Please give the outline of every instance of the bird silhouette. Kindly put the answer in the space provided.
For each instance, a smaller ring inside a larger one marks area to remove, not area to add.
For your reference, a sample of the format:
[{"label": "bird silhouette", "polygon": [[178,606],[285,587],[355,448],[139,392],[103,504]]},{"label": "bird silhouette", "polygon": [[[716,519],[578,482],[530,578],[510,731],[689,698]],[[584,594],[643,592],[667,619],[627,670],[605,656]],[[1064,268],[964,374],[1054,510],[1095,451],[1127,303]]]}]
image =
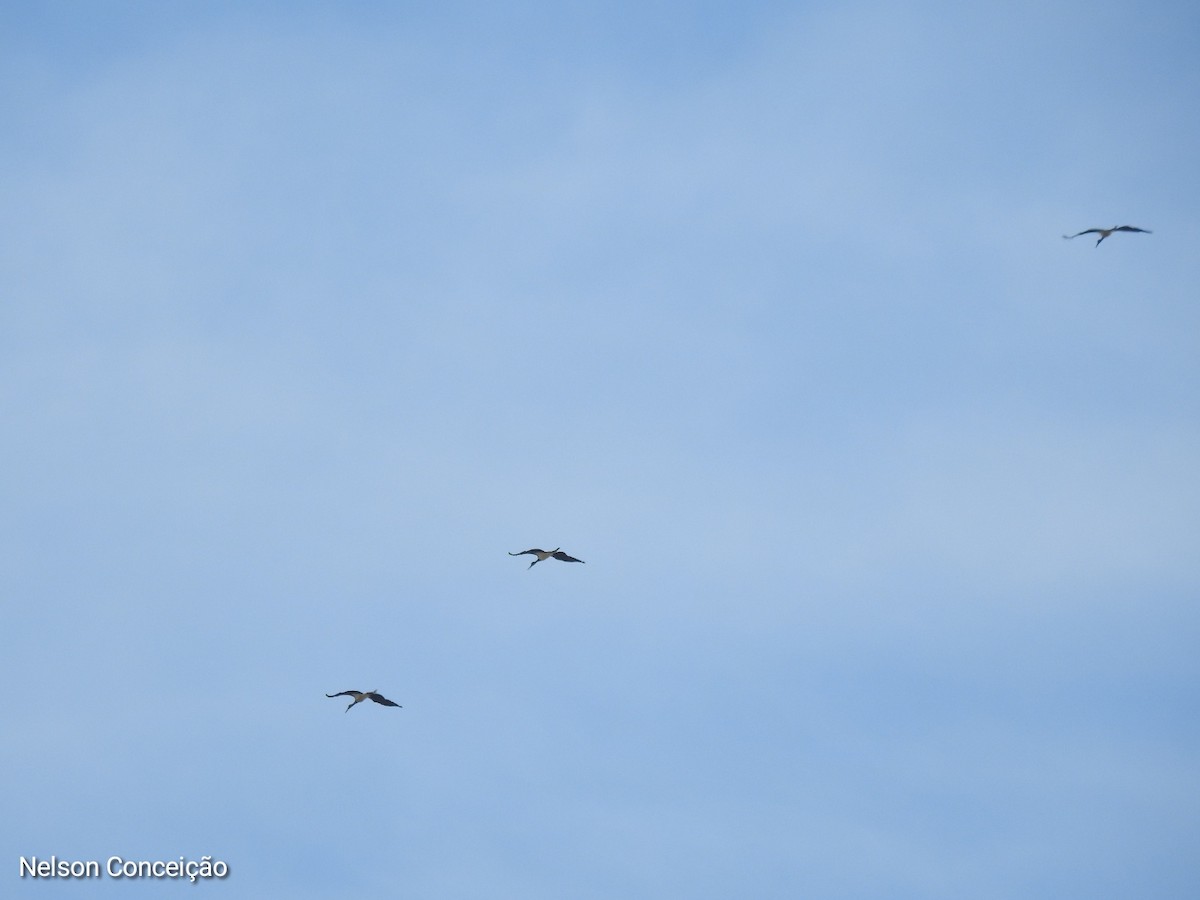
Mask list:
[{"label": "bird silhouette", "polygon": [[1116,232],[1121,232],[1152,233],[1151,231],[1128,225],[1124,225],[1106,229],[1104,228],[1093,228],[1085,230],[1073,235],[1063,235],[1063,239],[1071,239],[1086,234],[1099,234],[1100,236],[1095,245],[1096,247],[1105,239]]},{"label": "bird silhouette", "polygon": [[570,556],[562,552],[560,548],[550,551],[535,548],[517,553],[509,553],[510,556],[517,556],[529,554],[535,555],[537,558],[531,562],[528,568],[531,568],[539,562],[544,560],[550,558],[566,562],[574,562],[583,563],[583,561]]}]

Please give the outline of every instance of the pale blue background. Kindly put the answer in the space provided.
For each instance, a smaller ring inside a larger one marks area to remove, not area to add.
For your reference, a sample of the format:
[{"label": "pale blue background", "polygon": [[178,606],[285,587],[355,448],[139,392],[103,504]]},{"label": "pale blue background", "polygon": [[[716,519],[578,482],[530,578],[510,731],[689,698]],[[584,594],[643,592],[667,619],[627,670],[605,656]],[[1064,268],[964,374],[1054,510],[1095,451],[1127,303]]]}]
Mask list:
[{"label": "pale blue background", "polygon": [[[1200,14],[1195,2],[1036,1],[1007,3],[6,3],[0,6],[0,579],[5,699],[0,890],[22,896],[206,896],[226,898],[973,898],[1179,898],[1200,896]],[[233,873],[223,884],[18,881],[19,856],[222,859]],[[323,693],[376,688],[405,706],[354,708]],[[1155,233],[1064,242],[1060,234],[1128,222]],[[586,566],[508,558],[528,546],[562,547]]]}]

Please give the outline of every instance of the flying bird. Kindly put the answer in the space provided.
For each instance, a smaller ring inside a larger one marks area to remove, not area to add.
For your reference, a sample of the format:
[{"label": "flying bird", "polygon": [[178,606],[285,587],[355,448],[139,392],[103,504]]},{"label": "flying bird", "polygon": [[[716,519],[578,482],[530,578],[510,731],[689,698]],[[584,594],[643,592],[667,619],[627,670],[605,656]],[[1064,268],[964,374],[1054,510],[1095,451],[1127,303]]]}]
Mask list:
[{"label": "flying bird", "polygon": [[331,698],[342,696],[352,696],[354,699],[347,707],[345,711],[348,712],[350,708],[363,701],[369,699],[379,704],[394,707],[400,707],[400,705],[384,697],[376,691],[363,692],[351,690],[325,695]]},{"label": "flying bird", "polygon": [[552,557],[557,560],[568,562],[574,562],[583,563],[584,561],[574,558],[562,552],[560,548],[550,551],[534,548],[518,553],[509,553],[510,556],[517,556],[529,554],[535,555],[537,558],[530,563],[529,568],[531,568],[539,562]]},{"label": "flying bird", "polygon": [[1151,234],[1151,231],[1127,225],[1106,228],[1093,228],[1082,231],[1074,235],[1063,235],[1063,239],[1071,239],[1082,235],[1095,233],[1100,235],[1094,246],[1098,246],[1103,240],[1111,235],[1115,232],[1134,232]]}]

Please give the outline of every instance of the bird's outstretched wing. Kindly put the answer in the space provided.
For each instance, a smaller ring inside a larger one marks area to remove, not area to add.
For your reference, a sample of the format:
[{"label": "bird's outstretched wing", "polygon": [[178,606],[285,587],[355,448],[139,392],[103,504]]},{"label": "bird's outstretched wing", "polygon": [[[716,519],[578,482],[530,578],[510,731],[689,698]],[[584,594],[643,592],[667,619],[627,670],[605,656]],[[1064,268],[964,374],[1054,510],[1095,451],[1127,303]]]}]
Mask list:
[{"label": "bird's outstretched wing", "polygon": [[1132,226],[1124,225],[1112,229],[1116,231],[1146,233],[1152,233],[1151,231]]},{"label": "bird's outstretched wing", "polygon": [[1062,237],[1065,239],[1071,239],[1087,234],[1095,233],[1099,234],[1103,230],[1095,228],[1091,228],[1073,235],[1063,235]]},{"label": "bird's outstretched wing", "polygon": [[510,553],[507,555],[516,556],[531,554],[536,555],[545,552],[538,548],[534,548],[516,553]]},{"label": "bird's outstretched wing", "polygon": [[552,557],[558,560],[568,562],[574,562],[583,563],[583,561],[572,557],[563,552],[555,552]]},{"label": "bird's outstretched wing", "polygon": [[355,691],[344,691],[339,693],[331,694],[326,694],[327,697],[332,698],[342,696],[354,696],[361,692]]},{"label": "bird's outstretched wing", "polygon": [[370,699],[379,704],[387,706],[398,707],[401,705],[396,703],[395,703],[377,693],[370,693],[368,695]]}]

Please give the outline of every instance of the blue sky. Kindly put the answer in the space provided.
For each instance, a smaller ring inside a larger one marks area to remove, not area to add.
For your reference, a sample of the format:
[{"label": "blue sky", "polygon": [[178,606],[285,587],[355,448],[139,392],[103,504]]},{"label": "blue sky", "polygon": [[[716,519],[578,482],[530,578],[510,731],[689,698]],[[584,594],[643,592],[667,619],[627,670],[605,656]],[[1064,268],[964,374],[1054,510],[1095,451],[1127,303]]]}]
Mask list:
[{"label": "blue sky", "polygon": [[[221,897],[358,898],[1175,898],[1196,893],[1200,789],[1200,255],[1200,12],[1190,3],[1089,2],[958,4],[6,4],[0,19],[0,411],[1,591],[0,667],[8,687],[0,843],[17,897],[165,893],[190,886],[18,880],[19,857],[225,860]],[[376,688],[405,708],[346,707],[323,693]],[[1155,233],[1065,241],[1059,235],[1127,222]],[[585,566],[507,557],[530,546],[563,547]]]}]

